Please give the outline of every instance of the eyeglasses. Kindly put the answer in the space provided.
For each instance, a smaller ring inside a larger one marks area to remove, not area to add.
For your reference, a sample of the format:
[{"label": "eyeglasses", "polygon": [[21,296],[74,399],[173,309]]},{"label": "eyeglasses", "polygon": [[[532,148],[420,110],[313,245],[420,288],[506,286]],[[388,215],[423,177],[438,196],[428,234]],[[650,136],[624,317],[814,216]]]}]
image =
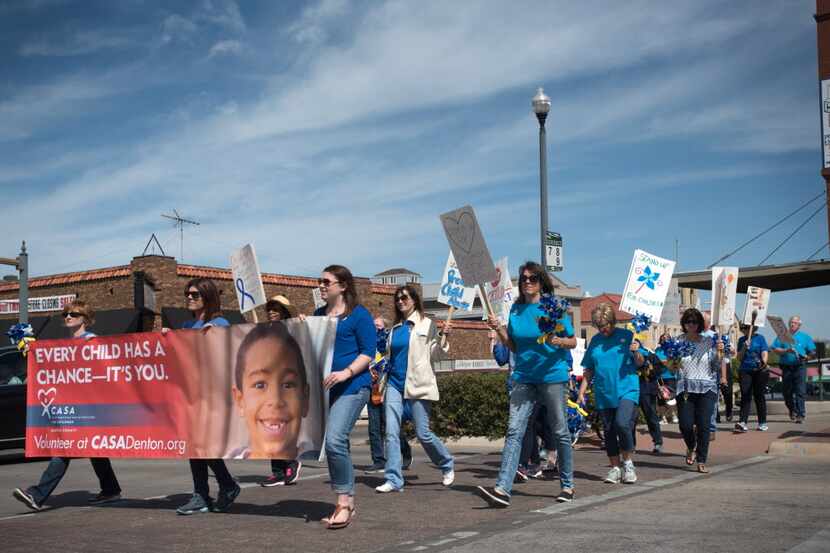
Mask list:
[{"label": "eyeglasses", "polygon": [[190,299],[196,300],[201,298],[201,293],[197,291],[189,291],[184,294],[185,298]]},{"label": "eyeglasses", "polygon": [[520,284],[521,283],[528,283],[535,284],[539,283],[539,276],[537,275],[531,275],[529,276],[525,275],[521,275],[519,279]]},{"label": "eyeglasses", "polygon": [[317,280],[318,284],[318,285],[327,288],[332,285],[335,284],[339,284],[340,282],[341,281],[332,280],[321,278]]},{"label": "eyeglasses", "polygon": [[409,301],[412,299],[409,295],[403,294],[395,298],[396,303],[397,302],[404,302]]},{"label": "eyeglasses", "polygon": [[78,312],[64,312],[62,316],[65,318],[78,318],[83,316],[83,314]]}]

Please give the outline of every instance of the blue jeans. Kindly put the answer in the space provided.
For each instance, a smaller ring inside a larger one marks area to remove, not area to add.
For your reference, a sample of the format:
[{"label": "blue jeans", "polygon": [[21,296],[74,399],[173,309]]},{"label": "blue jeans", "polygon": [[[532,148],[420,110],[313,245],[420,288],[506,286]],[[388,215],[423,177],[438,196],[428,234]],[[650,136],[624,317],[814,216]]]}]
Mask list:
[{"label": "blue jeans", "polygon": [[804,399],[806,392],[806,369],[804,364],[794,365],[782,365],[782,384],[785,403],[789,411],[797,417],[806,417],[806,412]]},{"label": "blue jeans", "polygon": [[608,408],[599,410],[602,418],[605,432],[605,436],[606,452],[609,457],[614,457],[619,455],[621,450],[627,452],[632,452],[634,449],[634,418],[638,404],[628,399],[621,399],[617,408]]},{"label": "blue jeans", "polygon": [[[655,394],[643,393],[642,389],[639,398],[639,404],[645,418],[650,435],[655,446],[659,445],[662,446],[663,442],[662,434],[660,424],[660,419],[657,413],[657,397]],[[636,431],[636,419],[635,422],[635,433]],[[636,414],[632,416],[636,417]]]},{"label": "blue jeans", "polygon": [[339,396],[330,407],[326,430],[325,445],[325,450],[328,461],[328,467],[332,489],[339,494],[354,495],[354,469],[351,458],[349,437],[360,415],[370,396],[370,388],[362,388],[357,393]]},{"label": "blue jeans", "polygon": [[719,401],[720,393],[720,385],[718,385],[718,391],[716,392],[714,404],[711,415],[709,425],[710,434],[716,433],[717,429],[716,422],[717,424],[717,418]]},{"label": "blue jeans", "polygon": [[[48,499],[67,471],[71,458],[59,457],[52,457],[38,484],[30,487],[26,491],[40,504]],[[98,479],[102,493],[109,495],[119,494],[121,489],[108,458],[89,458]]]},{"label": "blue jeans", "polygon": [[367,406],[368,414],[368,428],[371,456],[373,464],[385,464],[386,460],[384,453],[383,442],[384,438],[383,434],[384,416],[383,412],[385,408],[383,404],[379,405],[375,405],[370,401]]},{"label": "blue jeans", "polygon": [[[401,488],[405,485],[402,473],[402,466],[400,442],[400,429],[404,403],[402,393],[393,386],[387,386],[384,400],[386,420],[386,442],[387,460],[385,470],[386,481],[396,488]],[[454,466],[454,460],[446,447],[432,431],[429,427],[429,414],[431,402],[424,400],[404,400],[409,404],[418,439],[431,461],[440,469],[443,474],[453,470]]]},{"label": "blue jeans", "polygon": [[705,393],[681,393],[677,397],[679,425],[687,450],[696,452],[697,462],[702,464],[707,462],[710,437],[709,425],[711,418],[711,411],[714,407],[717,397],[715,392],[709,391]]},{"label": "blue jeans", "polygon": [[512,489],[513,482],[519,463],[523,438],[527,428],[527,422],[537,401],[546,407],[548,416],[547,423],[552,432],[558,455],[561,489],[573,489],[573,466],[571,436],[568,429],[566,416],[567,382],[561,383],[516,383],[510,394],[510,407],[508,427],[497,484],[499,488],[509,495]]}]

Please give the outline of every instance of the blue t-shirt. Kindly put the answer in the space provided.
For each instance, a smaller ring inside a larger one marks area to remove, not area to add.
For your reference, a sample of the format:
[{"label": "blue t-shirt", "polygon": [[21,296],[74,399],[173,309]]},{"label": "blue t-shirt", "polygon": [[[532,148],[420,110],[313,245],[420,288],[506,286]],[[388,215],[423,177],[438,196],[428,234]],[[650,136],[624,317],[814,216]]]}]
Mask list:
[{"label": "blue t-shirt", "polygon": [[[761,353],[769,350],[766,340],[763,335],[757,334],[753,334],[748,350],[745,353],[740,366],[740,372],[751,372],[757,369],[761,366]],[[746,341],[746,336],[743,336],[738,339],[737,350],[739,353]]]},{"label": "blue t-shirt", "polygon": [[780,341],[777,337],[772,344],[772,348],[787,349],[791,347],[795,349],[796,353],[788,352],[780,355],[779,364],[784,365],[793,366],[802,363],[797,356],[806,357],[816,351],[816,347],[812,338],[807,334],[801,331],[797,331],[793,336],[795,344],[787,344]]},{"label": "blue t-shirt", "polygon": [[411,332],[413,324],[405,320],[402,325],[398,326],[393,329],[390,344],[390,358],[391,366],[389,371],[388,384],[392,386],[399,391],[403,393],[406,377],[406,373],[408,366],[408,355]]},{"label": "blue t-shirt", "polygon": [[[349,315],[338,319],[331,372],[345,370],[361,353],[373,359],[376,349],[376,331],[372,317],[368,310],[361,305],[357,305]],[[371,375],[368,370],[364,370],[353,377],[337,384],[330,389],[330,402],[332,403],[342,395],[349,395],[358,393],[362,388],[371,388]],[[314,316],[326,316],[325,306],[315,310]]]},{"label": "blue t-shirt", "polygon": [[230,327],[230,322],[223,317],[217,316],[206,323],[206,322],[201,319],[192,319],[185,322],[182,326],[183,329],[200,329],[204,327],[208,324],[218,327]]},{"label": "blue t-shirt", "polygon": [[[568,381],[568,349],[552,346],[545,342],[541,344],[537,341],[541,334],[537,320],[546,314],[539,303],[527,304],[514,303],[509,314],[508,333],[515,346],[515,360],[514,381],[521,383],[559,383]],[[556,334],[561,337],[573,337],[573,329],[570,318],[566,315],[558,321],[564,329]]]},{"label": "blue t-shirt", "polygon": [[668,369],[667,357],[662,348],[658,346],[653,354],[652,361],[656,367],[662,368],[662,372],[658,375],[660,379],[665,380],[676,379],[676,374]]},{"label": "blue t-shirt", "polygon": [[627,399],[637,403],[639,399],[639,380],[635,363],[630,348],[633,338],[633,333],[627,329],[616,328],[610,337],[598,332],[592,339],[583,357],[582,366],[593,371],[593,387],[597,408],[602,409],[617,408],[621,399]]}]

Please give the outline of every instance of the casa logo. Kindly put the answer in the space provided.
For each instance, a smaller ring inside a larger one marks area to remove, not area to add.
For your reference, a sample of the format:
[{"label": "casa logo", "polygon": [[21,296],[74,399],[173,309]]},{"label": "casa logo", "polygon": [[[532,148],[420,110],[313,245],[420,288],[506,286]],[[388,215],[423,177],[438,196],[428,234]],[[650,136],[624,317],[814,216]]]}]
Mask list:
[{"label": "casa logo", "polygon": [[75,414],[75,406],[67,406],[53,405],[56,398],[57,392],[56,388],[52,387],[51,388],[38,390],[37,394],[37,398],[43,409],[41,414],[51,420],[52,416],[71,415]]}]

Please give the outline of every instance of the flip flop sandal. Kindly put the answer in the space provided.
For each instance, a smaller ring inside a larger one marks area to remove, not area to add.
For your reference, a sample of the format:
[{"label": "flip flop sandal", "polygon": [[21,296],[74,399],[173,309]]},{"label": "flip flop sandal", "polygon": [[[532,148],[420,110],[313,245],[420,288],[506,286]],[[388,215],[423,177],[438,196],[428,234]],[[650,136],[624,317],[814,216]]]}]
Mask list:
[{"label": "flip flop sandal", "polygon": [[695,452],[692,450],[687,450],[685,460],[686,464],[690,466],[694,464],[695,460]]},{"label": "flip flop sandal", "polygon": [[698,464],[697,471],[700,473],[705,474],[709,473],[709,469],[705,466],[707,465],[700,463],[702,464]]},{"label": "flip flop sandal", "polygon": [[[356,515],[356,511],[354,507],[339,505],[337,505],[331,516],[322,520],[327,529],[335,530],[344,528],[348,526]],[[339,522],[333,522],[342,511],[348,511],[349,515],[346,520]]]}]

